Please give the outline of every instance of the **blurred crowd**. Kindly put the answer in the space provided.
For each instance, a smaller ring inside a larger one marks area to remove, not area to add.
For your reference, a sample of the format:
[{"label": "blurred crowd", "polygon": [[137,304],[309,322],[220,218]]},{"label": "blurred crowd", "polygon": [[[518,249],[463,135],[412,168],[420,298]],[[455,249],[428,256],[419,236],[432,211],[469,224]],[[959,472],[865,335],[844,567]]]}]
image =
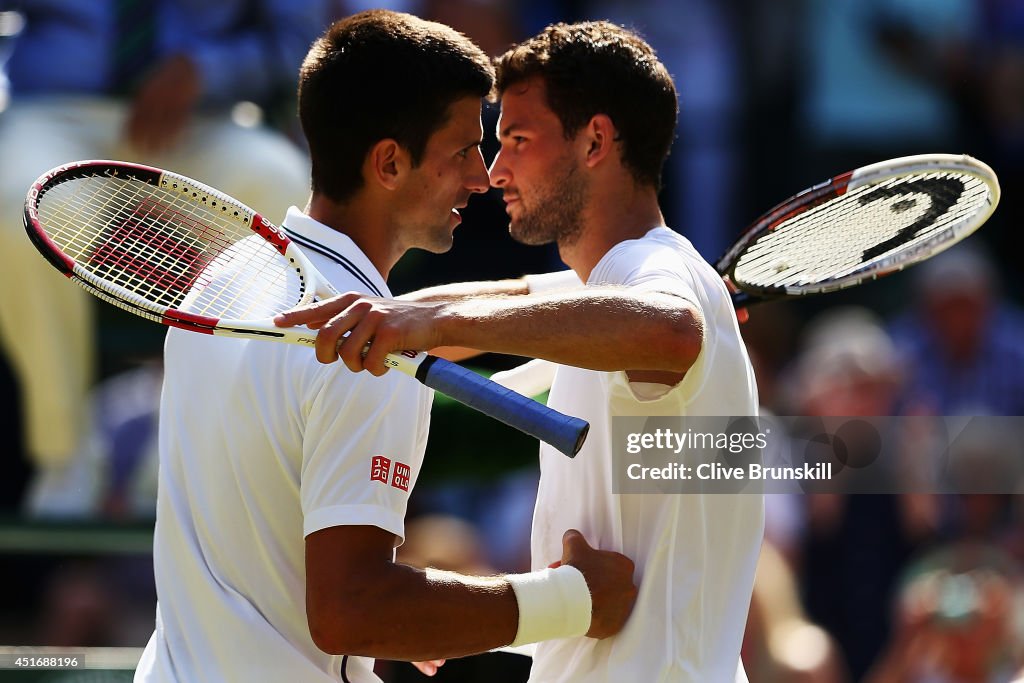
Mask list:
[{"label": "blurred crowd", "polygon": [[[52,166],[82,158],[111,157],[167,167],[219,187],[272,218],[305,201],[307,164],[292,114],[295,73],[309,43],[332,18],[378,5],[409,11],[459,28],[494,55],[553,21],[604,18],[634,27],[657,49],[681,91],[678,132],[662,198],[666,216],[713,263],[747,222],[780,200],[824,178],[888,157],[927,152],[968,153],[994,166],[1003,187],[1002,203],[986,227],[962,245],[902,275],[824,298],[757,306],[743,330],[758,376],[762,406],[776,415],[1024,415],[1024,285],[1017,262],[1024,219],[1024,4],[1016,0],[403,0],[380,3],[358,0],[187,0],[82,2],[0,0],[0,59],[6,62],[6,87],[0,95],[0,419],[5,467],[0,483],[0,509],[7,525],[33,520],[151,525],[155,505],[160,339],[147,326],[87,299],[39,261],[21,228],[21,204],[31,180]],[[1024,667],[1024,504],[1011,492],[944,495],[909,491],[896,495],[774,494],[767,496],[767,530],[742,653],[751,682],[994,683],[1015,680]],[[536,480],[535,445],[440,400],[401,558],[411,564],[480,572],[528,570],[528,537]],[[0,644],[142,645],[152,630],[153,591],[147,557],[74,555],[41,559],[6,547],[0,570]],[[555,250],[512,243],[498,195],[474,197],[448,254],[411,253],[391,274],[394,292],[462,279],[513,277],[560,267]],[[493,654],[444,667],[438,680],[524,681],[530,664],[517,656]],[[124,47],[143,38],[123,35],[125,23],[159,32],[165,44],[189,46],[191,60]],[[421,680],[410,665],[380,662],[385,681]],[[485,158],[494,156],[496,108],[485,110]],[[94,61],[108,50],[122,66],[102,79]],[[176,26],[172,18],[198,2],[202,22]],[[96,25],[87,42],[72,40],[71,20]],[[977,450],[1018,448],[1017,440],[979,439]],[[514,359],[490,357],[480,361],[484,371],[509,368]]]}]

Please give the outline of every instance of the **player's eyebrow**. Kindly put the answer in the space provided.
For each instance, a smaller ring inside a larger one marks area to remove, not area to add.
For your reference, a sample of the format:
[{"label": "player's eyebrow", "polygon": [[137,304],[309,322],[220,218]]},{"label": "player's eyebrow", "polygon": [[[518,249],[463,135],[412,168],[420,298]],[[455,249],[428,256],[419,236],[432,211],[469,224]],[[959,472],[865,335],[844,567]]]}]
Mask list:
[{"label": "player's eyebrow", "polygon": [[503,129],[499,132],[499,138],[505,138],[510,137],[513,133],[522,128],[521,124],[513,123],[508,125]]}]

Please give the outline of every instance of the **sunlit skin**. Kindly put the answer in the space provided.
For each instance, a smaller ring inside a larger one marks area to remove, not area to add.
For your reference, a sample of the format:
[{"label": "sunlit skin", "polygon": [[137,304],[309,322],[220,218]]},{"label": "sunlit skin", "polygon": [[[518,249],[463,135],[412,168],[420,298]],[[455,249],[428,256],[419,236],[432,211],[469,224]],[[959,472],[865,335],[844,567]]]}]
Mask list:
[{"label": "sunlit skin", "polygon": [[583,228],[583,214],[589,191],[575,148],[574,141],[565,139],[559,118],[545,105],[543,84],[537,82],[514,86],[502,96],[502,111],[497,128],[500,149],[490,168],[491,185],[502,190],[510,225],[510,234],[516,241],[532,245],[557,243],[560,248],[573,246],[578,240]]},{"label": "sunlit skin", "polygon": [[411,169],[404,188],[395,198],[401,209],[395,213],[396,222],[400,227],[399,236],[403,250],[419,248],[436,253],[446,252],[452,247],[454,229],[462,221],[457,209],[465,208],[471,194],[486,192],[489,186],[487,171],[480,149],[482,130],[480,119],[480,101],[473,96],[459,101],[452,106],[449,121],[429,139],[419,165]]},{"label": "sunlit skin", "polygon": [[497,128],[501,148],[490,169],[491,185],[502,190],[513,237],[530,239],[529,243],[540,243],[543,237],[558,244],[560,257],[585,281],[593,268],[609,249],[623,240],[642,237],[648,230],[664,223],[657,201],[657,189],[635,183],[622,162],[618,132],[609,116],[598,114],[567,140],[560,121],[548,105],[544,80],[533,78],[513,85],[502,93],[502,109]]}]

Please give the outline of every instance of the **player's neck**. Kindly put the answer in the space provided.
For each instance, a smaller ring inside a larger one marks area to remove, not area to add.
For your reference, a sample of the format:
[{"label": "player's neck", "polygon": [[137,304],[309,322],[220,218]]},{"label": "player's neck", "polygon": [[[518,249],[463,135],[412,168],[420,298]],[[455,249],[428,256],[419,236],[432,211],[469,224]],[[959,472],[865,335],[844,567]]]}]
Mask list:
[{"label": "player's neck", "polygon": [[368,209],[369,203],[356,199],[343,203],[336,202],[322,195],[314,194],[305,210],[308,215],[319,222],[349,237],[357,246],[386,281],[391,269],[401,256],[402,252],[396,253],[395,241],[388,227],[388,220],[380,212]]},{"label": "player's neck", "polygon": [[570,244],[558,244],[561,259],[575,271],[582,281],[586,282],[592,270],[610,249],[622,241],[640,238],[653,228],[666,225],[658,203],[657,192],[653,187],[637,186],[631,183],[624,183],[619,185],[617,190],[607,191],[594,187],[583,213],[583,229],[578,239]]}]

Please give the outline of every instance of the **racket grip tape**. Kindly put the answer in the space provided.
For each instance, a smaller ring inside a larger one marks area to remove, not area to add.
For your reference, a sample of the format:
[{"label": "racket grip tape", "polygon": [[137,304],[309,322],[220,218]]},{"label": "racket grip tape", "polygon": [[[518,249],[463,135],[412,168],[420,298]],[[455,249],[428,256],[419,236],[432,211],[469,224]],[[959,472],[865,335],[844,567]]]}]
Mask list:
[{"label": "racket grip tape", "polygon": [[574,457],[582,446],[589,430],[589,423],[579,418],[568,416],[496,383],[467,368],[431,355],[421,363],[416,372],[416,380],[478,411],[498,420],[551,445],[567,456]]}]

